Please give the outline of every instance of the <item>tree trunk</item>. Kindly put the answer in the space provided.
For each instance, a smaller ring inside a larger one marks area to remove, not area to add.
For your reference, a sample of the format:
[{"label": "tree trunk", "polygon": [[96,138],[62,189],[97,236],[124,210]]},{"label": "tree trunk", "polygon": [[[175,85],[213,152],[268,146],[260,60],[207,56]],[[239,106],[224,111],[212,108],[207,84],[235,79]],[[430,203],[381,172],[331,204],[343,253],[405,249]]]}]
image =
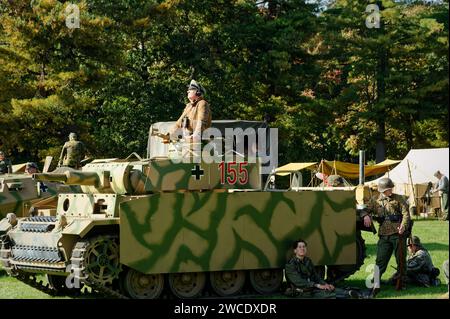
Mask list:
[{"label": "tree trunk", "polygon": [[[388,49],[385,47],[380,47],[379,51],[376,78],[377,90],[377,94],[375,103],[385,103],[386,85],[385,80],[387,76],[388,66]],[[376,120],[377,124],[376,145],[376,162],[378,163],[384,161],[386,157],[385,132],[385,127],[386,105],[381,106],[383,107],[377,107],[377,113]],[[383,20],[381,17],[380,26],[380,33],[384,34],[385,30],[385,25]],[[379,5],[380,11],[383,9],[381,0],[376,3]]]},{"label": "tree trunk", "polygon": [[273,19],[274,18],[277,16],[277,11],[278,1],[276,0],[270,0],[268,1],[269,17]]},{"label": "tree trunk", "polygon": [[412,148],[413,144],[413,127],[414,119],[412,115],[410,115],[407,121],[407,128],[405,134],[407,149],[409,150]]},{"label": "tree trunk", "polygon": [[379,120],[377,124],[377,136],[378,136],[376,144],[376,163],[378,163],[384,161],[386,157],[385,155],[386,151],[385,142],[385,121],[383,120]]}]

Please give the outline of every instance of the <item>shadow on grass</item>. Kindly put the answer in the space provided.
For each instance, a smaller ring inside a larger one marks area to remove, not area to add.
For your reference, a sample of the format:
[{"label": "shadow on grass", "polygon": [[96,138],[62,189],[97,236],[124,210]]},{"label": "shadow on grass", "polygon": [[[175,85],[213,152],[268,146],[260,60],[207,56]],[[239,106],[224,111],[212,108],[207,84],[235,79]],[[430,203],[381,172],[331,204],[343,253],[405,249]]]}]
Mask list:
[{"label": "shadow on grass", "polygon": [[0,277],[7,277],[8,275],[5,270],[4,270],[0,268]]},{"label": "shadow on grass", "polygon": [[[449,245],[448,244],[440,243],[424,243],[424,247],[431,253],[434,251],[448,251],[449,247]],[[367,244],[366,242],[366,254],[376,254],[377,244]]]},{"label": "shadow on grass", "polygon": [[[389,298],[420,299],[433,299],[437,298],[442,295],[448,291],[448,287],[446,283],[442,283],[438,286],[432,287],[425,287],[413,285],[406,285],[406,289],[402,290],[396,290],[394,285],[382,285],[379,293],[376,298],[379,299]],[[356,280],[348,279],[342,284],[338,286],[343,287],[349,287],[363,289],[368,289],[365,284],[365,281],[361,280]]]}]

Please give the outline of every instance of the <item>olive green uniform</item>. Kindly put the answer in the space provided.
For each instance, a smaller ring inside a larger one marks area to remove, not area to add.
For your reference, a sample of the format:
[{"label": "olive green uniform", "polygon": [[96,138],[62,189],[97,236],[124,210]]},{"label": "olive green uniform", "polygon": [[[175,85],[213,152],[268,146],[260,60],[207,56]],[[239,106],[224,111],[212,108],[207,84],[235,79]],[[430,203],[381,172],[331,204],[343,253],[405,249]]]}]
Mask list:
[{"label": "olive green uniform", "polygon": [[343,289],[337,288],[333,291],[322,290],[315,287],[318,284],[327,284],[324,280],[319,277],[310,258],[305,256],[302,261],[294,255],[285,266],[285,275],[288,282],[289,283],[294,286],[299,294],[298,297],[311,298],[348,298],[349,296],[348,292]]},{"label": "olive green uniform", "polygon": [[65,143],[62,150],[59,161],[59,165],[67,166],[74,168],[78,168],[81,166],[80,162],[84,159],[85,155],[85,145],[80,141],[72,140]]},{"label": "olive green uniform", "polygon": [[431,257],[427,250],[422,247],[420,247],[414,254],[408,257],[407,266],[407,276],[408,282],[412,283],[416,283],[424,286],[428,286],[432,285],[432,279],[434,279],[432,275],[433,268],[434,268]]},{"label": "olive green uniform", "polygon": [[[403,273],[406,274],[406,257],[407,253],[406,248],[406,235],[399,236],[398,228],[401,224],[406,229],[410,222],[410,216],[408,210],[408,206],[406,202],[401,196],[394,194],[388,197],[381,193],[377,198],[372,198],[368,206],[368,211],[374,220],[378,221],[380,224],[378,232],[379,238],[377,245],[377,249],[376,264],[379,269],[380,279],[386,270],[390,259],[393,253],[395,253],[397,268],[399,271],[401,263],[403,266]],[[403,251],[403,259],[400,263],[400,247]]]},{"label": "olive green uniform", "polygon": [[12,173],[12,165],[10,160],[5,158],[6,159],[1,160],[0,163],[0,174],[3,174]]},{"label": "olive green uniform", "polygon": [[[176,122],[174,126],[170,131],[170,135],[174,135],[178,129],[183,128],[187,129],[188,133],[192,135],[197,136],[200,138],[203,131],[211,126],[211,122],[212,118],[210,109],[207,101],[200,97],[196,101],[188,103],[179,119]],[[185,128],[183,124],[186,118],[188,119]]]}]

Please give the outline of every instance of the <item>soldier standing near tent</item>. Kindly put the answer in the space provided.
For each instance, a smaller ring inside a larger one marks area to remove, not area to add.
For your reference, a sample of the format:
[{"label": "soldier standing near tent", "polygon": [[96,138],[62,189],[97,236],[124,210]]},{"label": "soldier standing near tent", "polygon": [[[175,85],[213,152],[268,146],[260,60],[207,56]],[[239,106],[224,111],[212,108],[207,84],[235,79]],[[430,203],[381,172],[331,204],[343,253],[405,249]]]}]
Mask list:
[{"label": "soldier standing near tent", "polygon": [[361,216],[366,227],[370,227],[372,224],[371,217],[380,224],[378,232],[379,238],[377,245],[376,265],[379,270],[379,280],[387,268],[390,258],[394,252],[397,265],[397,272],[389,279],[388,283],[394,283],[401,273],[406,274],[406,238],[408,234],[404,233],[410,228],[410,217],[406,201],[400,196],[393,193],[394,184],[390,178],[381,178],[378,183],[379,197],[371,199],[366,210],[362,212]]},{"label": "soldier standing near tent", "polygon": [[440,198],[441,198],[441,202],[442,220],[448,220],[448,197],[449,181],[447,177],[438,170],[439,171],[436,171],[434,175],[438,180],[436,187],[432,192],[432,193],[439,192]]}]

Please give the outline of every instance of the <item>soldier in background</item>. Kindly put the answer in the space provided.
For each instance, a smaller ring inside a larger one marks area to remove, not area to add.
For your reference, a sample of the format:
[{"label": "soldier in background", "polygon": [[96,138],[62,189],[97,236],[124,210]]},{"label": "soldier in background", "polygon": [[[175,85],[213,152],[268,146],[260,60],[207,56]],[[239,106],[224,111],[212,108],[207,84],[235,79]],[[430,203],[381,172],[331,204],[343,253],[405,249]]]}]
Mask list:
[{"label": "soldier in background", "polygon": [[11,174],[12,172],[12,164],[10,160],[6,158],[4,152],[2,151],[0,151],[0,174]]},{"label": "soldier in background", "polygon": [[183,112],[175,124],[171,129],[164,141],[168,142],[170,138],[175,139],[179,129],[183,129],[183,137],[186,142],[190,142],[199,143],[201,140],[201,136],[203,131],[211,126],[211,120],[212,118],[210,108],[208,102],[204,99],[205,89],[196,80],[192,80],[189,85],[187,91],[187,96],[190,102],[185,107]]},{"label": "soldier in background", "polygon": [[344,179],[339,175],[330,175],[327,180],[327,182],[328,186],[333,187],[344,187],[345,185]]},{"label": "soldier in background", "polygon": [[438,180],[436,187],[432,192],[432,193],[439,192],[439,193],[441,200],[442,220],[448,220],[448,199],[449,181],[447,177],[438,170],[439,171],[436,171],[434,175]]},{"label": "soldier in background", "polygon": [[407,242],[408,250],[410,254],[407,261],[407,282],[427,287],[439,285],[439,280],[437,278],[440,272],[439,269],[434,267],[431,257],[429,253],[423,246],[418,236],[413,236],[412,238],[408,238]]},{"label": "soldier in background", "polygon": [[[389,283],[394,283],[403,267],[403,274],[406,274],[406,238],[409,234],[404,232],[410,229],[410,217],[407,202],[400,196],[393,193],[394,184],[390,178],[381,178],[378,183],[378,190],[380,194],[377,198],[373,198],[369,201],[367,209],[362,212],[361,216],[366,227],[371,227],[372,223],[372,218],[380,223],[378,232],[379,238],[377,245],[377,249],[376,264],[379,270],[379,281],[383,275],[386,270],[390,259],[394,252],[397,265],[397,272],[389,281]],[[399,252],[402,248],[402,253]]]},{"label": "soldier in background", "polygon": [[28,162],[26,165],[25,170],[25,174],[34,174],[39,172],[37,164],[33,162]]},{"label": "soldier in background", "polygon": [[361,298],[358,292],[354,290],[346,290],[334,287],[334,286],[325,282],[316,272],[313,263],[309,257],[307,257],[307,243],[301,239],[293,242],[294,255],[285,266],[285,275],[288,282],[291,286],[288,293],[293,296],[308,298],[335,298],[339,299],[354,298]]},{"label": "soldier in background", "polygon": [[77,135],[74,133],[69,133],[69,141],[65,143],[62,149],[58,164],[58,167],[62,166],[66,166],[77,169],[81,168],[81,162],[85,156],[85,147],[82,142],[77,140]]}]

